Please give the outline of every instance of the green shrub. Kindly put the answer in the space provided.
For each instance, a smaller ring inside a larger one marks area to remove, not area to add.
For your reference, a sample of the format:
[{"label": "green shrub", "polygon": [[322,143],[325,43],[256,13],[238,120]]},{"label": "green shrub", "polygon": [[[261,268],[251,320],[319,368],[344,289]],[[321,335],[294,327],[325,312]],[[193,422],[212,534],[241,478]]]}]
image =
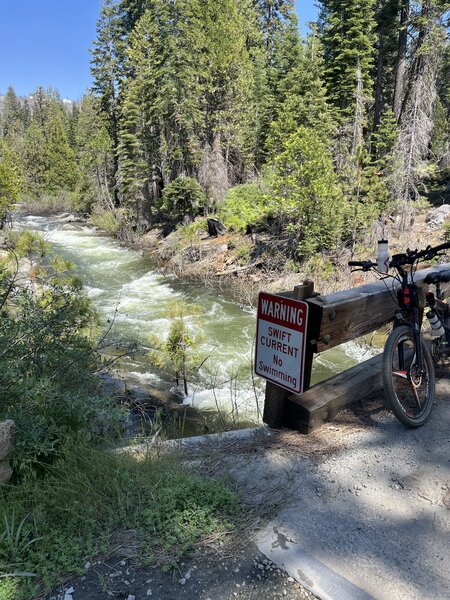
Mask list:
[{"label": "green shrub", "polygon": [[[48,250],[45,242],[35,233],[25,231],[14,239],[14,254],[0,271],[0,418],[12,418],[17,424],[16,450],[13,459],[16,477],[30,474],[44,462],[52,462],[68,435],[78,432],[90,438],[117,427],[121,412],[113,402],[101,393],[99,380],[95,373],[101,366],[101,360],[93,340],[85,333],[96,321],[96,316],[70,264],[58,257],[44,256]],[[13,256],[26,258],[28,264],[27,277],[17,275]]]},{"label": "green shrub", "polygon": [[168,305],[167,316],[170,320],[170,326],[165,340],[155,335],[151,336],[149,340],[153,349],[149,355],[154,364],[163,369],[173,373],[177,385],[183,381],[185,395],[188,395],[188,375],[203,361],[196,351],[202,338],[192,333],[187,321],[188,317],[196,316],[201,313],[201,308],[196,305],[189,305],[184,302],[176,301]]},{"label": "green shrub", "polygon": [[265,220],[271,213],[268,202],[268,189],[266,189],[260,184],[252,183],[237,186],[229,190],[225,199],[223,207],[219,210],[219,217],[229,229],[236,231],[246,231],[248,227],[254,226],[263,225]]},{"label": "green shrub", "polygon": [[77,192],[74,192],[65,190],[61,190],[54,194],[43,194],[36,198],[36,197],[25,196],[20,202],[21,206],[23,210],[32,214],[41,214],[65,212],[69,212],[73,211],[78,212],[83,212],[82,208],[79,204],[79,196]]},{"label": "green shrub", "polygon": [[275,158],[274,171],[271,181],[274,193],[270,201],[280,229],[289,242],[288,250],[292,258],[305,259],[321,249],[329,248],[342,237],[344,216],[348,210],[348,206],[337,179],[331,154],[323,139],[313,130],[304,127],[300,128],[285,141],[283,152]]},{"label": "green shrub", "polygon": [[120,216],[110,211],[103,211],[98,213],[91,215],[90,220],[93,226],[94,226],[113,237],[117,235],[121,227]]},{"label": "green shrub", "polygon": [[193,243],[198,240],[198,235],[201,233],[207,233],[208,229],[207,222],[207,218],[198,218],[193,222],[185,225],[181,225],[177,228],[183,240]]},{"label": "green shrub", "polygon": [[37,576],[31,577],[0,579],[0,599],[28,600],[35,596],[38,586],[43,583],[47,590],[59,583],[69,574],[81,574],[86,561],[107,550],[113,536],[121,531],[135,530],[135,539],[141,546],[139,553],[141,559],[150,562],[162,557],[171,564],[205,535],[228,531],[241,510],[236,496],[220,483],[204,481],[181,470],[173,459],[157,460],[147,456],[138,458],[127,454],[104,453],[74,437],[62,447],[59,458],[53,465],[47,467],[39,480],[26,479],[18,485],[0,487],[0,571],[4,573],[27,572]]},{"label": "green shrub", "polygon": [[327,281],[331,279],[336,273],[336,268],[334,264],[325,256],[321,254],[316,254],[311,256],[303,266],[303,270],[308,276],[317,278],[315,280],[322,280]]},{"label": "green shrub", "polygon": [[193,219],[200,214],[206,203],[206,197],[197,181],[193,178],[189,177],[179,176],[164,188],[162,195],[162,201],[161,208],[171,219],[177,222],[181,221],[186,218]]},{"label": "green shrub", "polygon": [[243,245],[238,248],[236,253],[236,257],[240,265],[243,265],[250,261],[251,255],[251,247],[248,245]]}]

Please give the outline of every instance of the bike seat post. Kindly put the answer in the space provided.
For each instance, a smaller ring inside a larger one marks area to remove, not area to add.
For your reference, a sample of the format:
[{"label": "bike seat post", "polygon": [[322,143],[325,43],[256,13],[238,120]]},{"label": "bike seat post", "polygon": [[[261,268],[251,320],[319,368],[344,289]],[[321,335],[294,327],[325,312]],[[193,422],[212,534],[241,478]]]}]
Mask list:
[{"label": "bike seat post", "polygon": [[441,282],[437,282],[436,285],[436,297],[440,300],[442,300],[442,293],[440,283]]}]

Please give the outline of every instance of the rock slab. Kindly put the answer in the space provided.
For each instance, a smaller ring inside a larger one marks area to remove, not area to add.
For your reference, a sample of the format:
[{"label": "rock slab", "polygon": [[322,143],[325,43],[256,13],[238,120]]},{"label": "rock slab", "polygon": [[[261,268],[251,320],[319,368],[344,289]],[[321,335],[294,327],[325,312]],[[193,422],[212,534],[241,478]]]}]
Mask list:
[{"label": "rock slab", "polygon": [[5,483],[9,480],[12,474],[12,470],[9,463],[9,458],[12,452],[14,446],[15,428],[15,424],[11,419],[6,421],[0,422],[0,484]]}]

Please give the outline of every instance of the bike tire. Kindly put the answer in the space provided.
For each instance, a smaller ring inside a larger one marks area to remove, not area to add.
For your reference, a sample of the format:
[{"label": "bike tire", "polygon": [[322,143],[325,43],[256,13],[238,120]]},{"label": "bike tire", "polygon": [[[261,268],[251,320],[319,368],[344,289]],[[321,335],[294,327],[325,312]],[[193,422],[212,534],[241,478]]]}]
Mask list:
[{"label": "bike tire", "polygon": [[385,396],[385,406],[392,411],[399,421],[410,428],[415,428],[423,425],[429,418],[434,401],[435,389],[435,374],[433,362],[430,352],[426,344],[421,339],[424,373],[420,375],[414,372],[416,352],[413,331],[409,326],[403,325],[393,329],[386,342],[383,354],[382,367],[382,377]]}]

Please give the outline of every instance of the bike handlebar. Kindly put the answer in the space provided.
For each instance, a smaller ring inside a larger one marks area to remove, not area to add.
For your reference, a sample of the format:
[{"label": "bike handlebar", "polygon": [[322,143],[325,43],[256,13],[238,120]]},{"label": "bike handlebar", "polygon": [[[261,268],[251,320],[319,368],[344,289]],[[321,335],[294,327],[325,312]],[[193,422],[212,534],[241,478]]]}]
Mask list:
[{"label": "bike handlebar", "polygon": [[429,253],[433,255],[435,255],[439,252],[445,250],[450,249],[450,241],[443,244],[433,247],[429,247],[418,253],[425,256]]},{"label": "bike handlebar", "polygon": [[398,267],[406,265],[412,265],[418,260],[422,258],[428,259],[428,260],[438,255],[438,253],[444,250],[450,249],[450,242],[447,242],[434,247],[429,246],[421,251],[415,250],[413,251],[409,250],[405,253],[394,255],[391,260],[389,264],[390,267]]},{"label": "bike handlebar", "polygon": [[360,267],[363,271],[367,271],[376,266],[376,263],[371,262],[373,261],[367,260],[369,261],[350,261],[348,262],[348,266],[353,267]]},{"label": "bike handlebar", "polygon": [[[389,263],[389,268],[397,268],[406,265],[413,265],[418,260],[424,258],[428,260],[438,255],[440,251],[450,249],[450,242],[447,242],[434,247],[429,246],[423,250],[420,251],[416,250],[408,250],[404,253],[393,255]],[[368,271],[373,268],[378,264],[368,260],[366,261],[349,261],[347,266],[354,267],[359,267],[364,271]]]}]

